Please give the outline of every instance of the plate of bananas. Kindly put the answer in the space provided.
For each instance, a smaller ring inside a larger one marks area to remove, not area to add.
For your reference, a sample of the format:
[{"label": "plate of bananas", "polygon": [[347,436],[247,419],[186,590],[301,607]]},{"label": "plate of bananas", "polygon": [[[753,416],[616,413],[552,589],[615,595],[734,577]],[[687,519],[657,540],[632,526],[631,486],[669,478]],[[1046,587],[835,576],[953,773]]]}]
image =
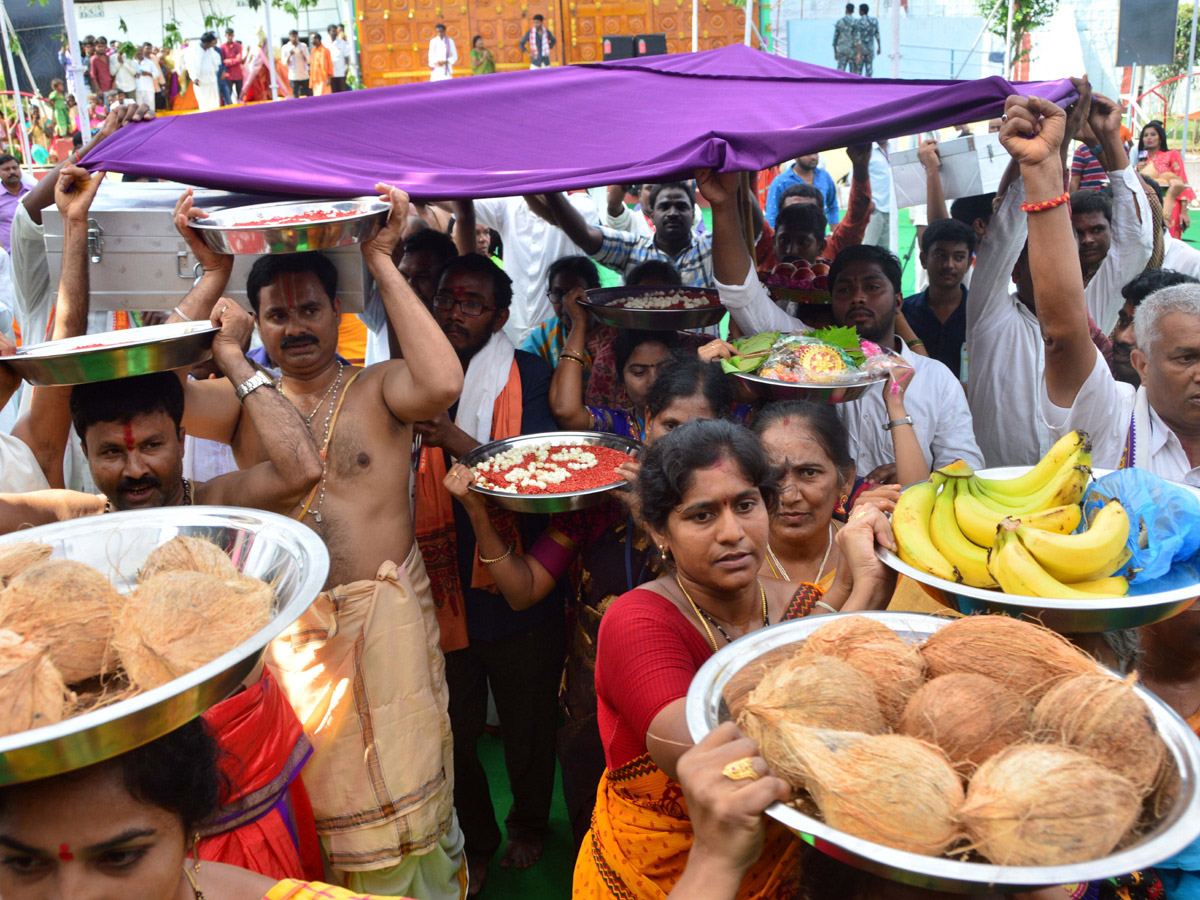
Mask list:
[{"label": "plate of bananas", "polygon": [[1084,516],[1081,501],[1093,477],[1108,473],[1091,468],[1091,445],[1086,433],[1076,431],[1062,437],[1044,458],[1032,467],[999,467],[975,471],[961,460],[934,472],[929,480],[906,487],[891,517],[898,553],[876,548],[883,563],[919,583],[934,599],[962,613],[1002,613],[1030,618],[1058,632],[1099,632],[1137,627],[1161,621],[1181,612],[1200,596],[1200,582],[1157,593],[1130,593],[1128,543],[1132,522],[1119,500],[1110,500],[1093,513],[1085,529],[1077,530]]}]

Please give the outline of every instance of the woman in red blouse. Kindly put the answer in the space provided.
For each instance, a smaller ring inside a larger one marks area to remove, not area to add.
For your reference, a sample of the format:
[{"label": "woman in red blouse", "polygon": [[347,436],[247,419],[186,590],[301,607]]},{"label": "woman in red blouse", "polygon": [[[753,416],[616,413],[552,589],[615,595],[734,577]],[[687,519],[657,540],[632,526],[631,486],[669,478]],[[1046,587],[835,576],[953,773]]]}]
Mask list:
[{"label": "woman in red blouse", "polygon": [[[676,429],[649,448],[639,473],[638,490],[643,526],[667,562],[666,574],[622,595],[607,611],[600,625],[596,664],[597,714],[608,767],[598,792],[592,828],[576,862],[573,898],[629,897],[662,900],[683,873],[693,833],[676,775],[676,762],[691,743],[684,715],[685,696],[693,675],[714,651],[742,635],[796,615],[790,584],[758,573],[766,557],[770,515],[776,500],[777,478],[755,434],[727,421],[693,421]],[[874,541],[892,546],[890,527],[878,509],[864,506],[836,536],[842,563],[824,599],[836,610],[883,609],[893,588],[874,558]],[[745,877],[738,898],[790,898],[796,895],[799,845],[784,827],[772,824],[762,857]]]},{"label": "woman in red blouse", "polygon": [[1145,126],[1139,138],[1137,172],[1154,179],[1168,190],[1163,204],[1165,213],[1170,217],[1169,230],[1172,237],[1180,239],[1184,230],[1191,226],[1187,202],[1195,198],[1195,193],[1188,185],[1186,169],[1180,152],[1168,149],[1166,133],[1161,123],[1153,121]]}]

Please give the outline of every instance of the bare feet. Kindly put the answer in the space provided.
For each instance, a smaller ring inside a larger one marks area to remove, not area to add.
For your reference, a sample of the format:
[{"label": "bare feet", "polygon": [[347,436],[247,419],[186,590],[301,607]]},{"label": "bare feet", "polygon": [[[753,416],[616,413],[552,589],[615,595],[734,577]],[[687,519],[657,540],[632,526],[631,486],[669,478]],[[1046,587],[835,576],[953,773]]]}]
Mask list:
[{"label": "bare feet", "polygon": [[483,888],[487,873],[488,866],[486,861],[478,862],[473,862],[468,859],[468,897],[473,897],[478,895]]},{"label": "bare feet", "polygon": [[505,850],[500,862],[501,867],[506,868],[527,869],[538,861],[543,851],[543,839],[539,837],[528,837],[524,838],[509,838]]}]

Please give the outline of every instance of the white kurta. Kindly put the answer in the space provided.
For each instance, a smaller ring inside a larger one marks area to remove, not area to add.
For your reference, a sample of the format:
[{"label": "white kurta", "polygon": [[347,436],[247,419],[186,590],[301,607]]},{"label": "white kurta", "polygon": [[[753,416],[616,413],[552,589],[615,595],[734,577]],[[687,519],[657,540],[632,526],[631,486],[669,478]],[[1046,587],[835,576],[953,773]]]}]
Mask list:
[{"label": "white kurta", "polygon": [[207,111],[220,108],[220,96],[217,76],[221,63],[221,57],[214,48],[203,49],[198,42],[189,45],[184,56],[186,71],[193,83],[197,101],[200,111]]},{"label": "white kurta", "polygon": [[428,57],[428,64],[431,70],[431,81],[445,80],[453,77],[452,69],[458,58],[454,40],[448,37],[439,37],[435,35],[429,42]]}]

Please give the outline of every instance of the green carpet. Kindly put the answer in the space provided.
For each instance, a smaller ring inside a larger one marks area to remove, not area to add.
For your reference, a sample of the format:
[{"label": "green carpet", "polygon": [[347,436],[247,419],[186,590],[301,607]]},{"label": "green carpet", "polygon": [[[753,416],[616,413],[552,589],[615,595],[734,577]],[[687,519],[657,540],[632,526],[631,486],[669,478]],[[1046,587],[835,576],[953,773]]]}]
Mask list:
[{"label": "green carpet", "polygon": [[[550,828],[542,858],[527,870],[504,869],[499,866],[500,852],[496,854],[490,866],[481,897],[487,900],[563,900],[570,897],[572,876],[575,859],[572,836],[563,799],[559,774],[556,766],[555,788],[550,817]],[[512,799],[504,766],[503,747],[500,737],[484,733],[479,742],[479,757],[487,773],[492,799],[501,828],[512,804]]]}]

